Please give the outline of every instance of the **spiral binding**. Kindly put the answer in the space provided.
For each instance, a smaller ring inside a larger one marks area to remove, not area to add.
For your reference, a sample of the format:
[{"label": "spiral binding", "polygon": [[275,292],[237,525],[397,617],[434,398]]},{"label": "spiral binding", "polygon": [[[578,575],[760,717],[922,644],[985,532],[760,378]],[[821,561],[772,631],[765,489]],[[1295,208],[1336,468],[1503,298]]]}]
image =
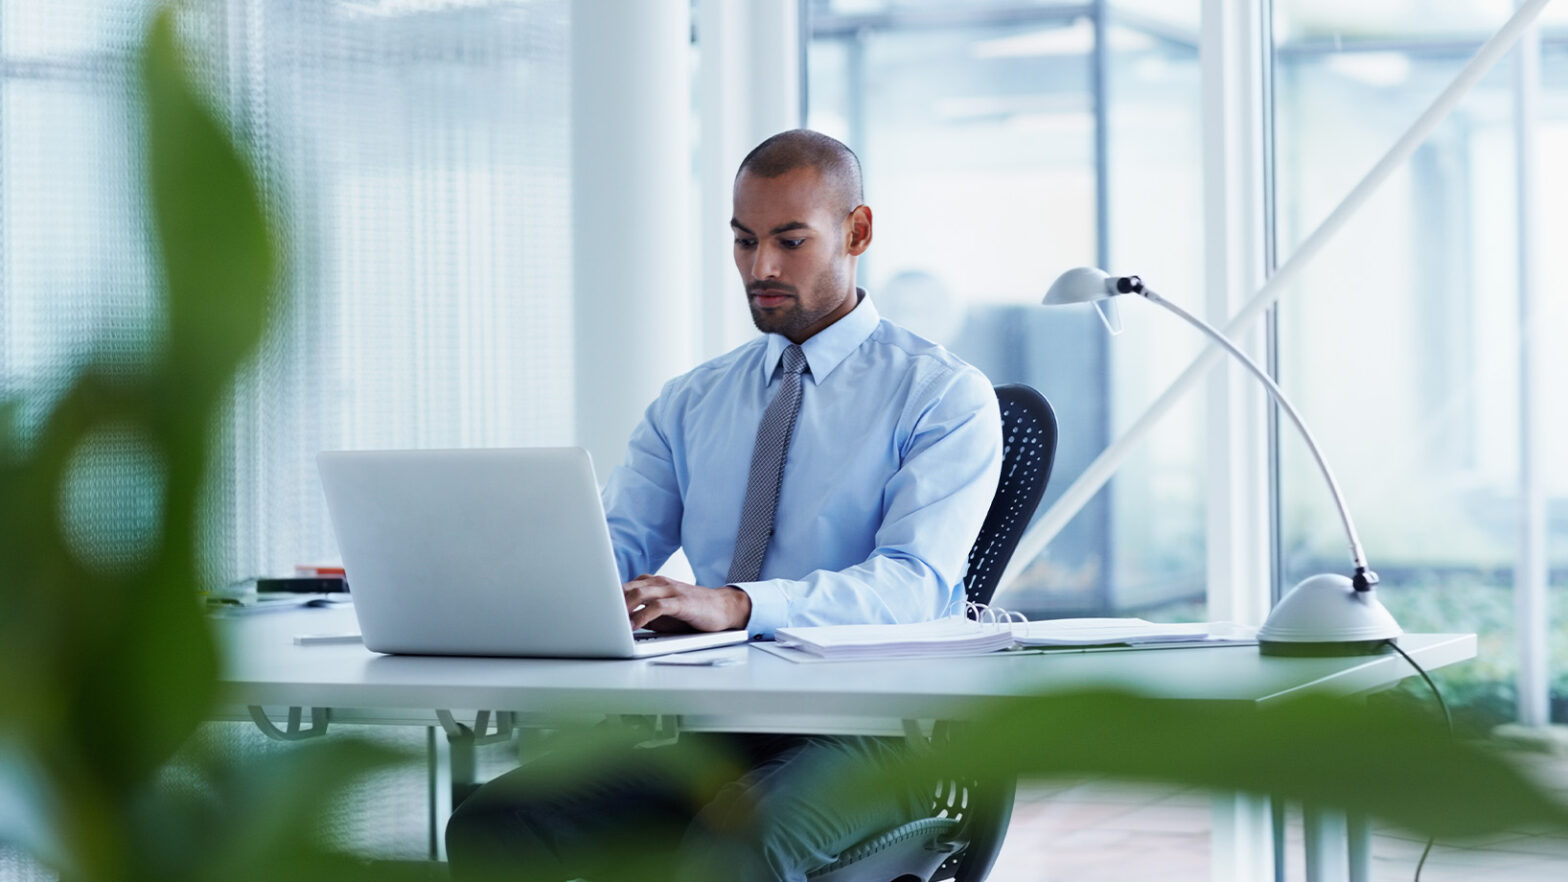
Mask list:
[{"label": "spiral binding", "polygon": [[1015,624],[1027,624],[1028,618],[1022,613],[986,604],[969,601],[962,601],[962,605],[955,601],[945,612],[945,616],[956,616],[961,615],[983,626],[1001,629]]}]

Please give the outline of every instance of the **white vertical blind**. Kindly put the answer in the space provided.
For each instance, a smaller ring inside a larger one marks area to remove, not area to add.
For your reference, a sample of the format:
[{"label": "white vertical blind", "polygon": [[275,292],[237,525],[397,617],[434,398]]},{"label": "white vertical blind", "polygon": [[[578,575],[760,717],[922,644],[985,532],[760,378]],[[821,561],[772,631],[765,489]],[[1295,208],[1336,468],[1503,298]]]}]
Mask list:
[{"label": "white vertical blind", "polygon": [[[335,557],[313,461],[318,450],[338,448],[487,446],[570,443],[573,422],[570,278],[569,25],[566,0],[467,2],[448,0],[228,0],[191,11],[184,31],[200,45],[204,80],[268,185],[270,207],[285,228],[287,302],[262,351],[240,378],[221,425],[220,466],[210,486],[206,543],[215,583]],[[134,55],[151,4],[0,2],[0,391],[0,395],[27,394],[34,420],[91,348],[124,363],[140,358],[156,321],[155,268],[142,189],[138,115],[133,105]]]},{"label": "white vertical blind", "polygon": [[445,2],[321,3],[316,0],[277,0],[253,6],[227,57],[244,59],[236,111],[283,203],[288,239],[291,305],[234,402],[231,486],[218,534],[236,537],[223,570],[235,574],[272,571],[334,555],[313,465],[316,451],[335,448],[449,447],[568,443],[572,424],[568,115],[569,34],[565,2],[462,4]]},{"label": "white vertical blind", "polygon": [[107,8],[84,2],[43,5],[0,0],[0,396],[27,395],[22,422],[35,425],[47,401],[92,349],[114,364],[133,364],[142,358],[152,314],[142,206],[135,171],[141,163],[129,99],[129,52],[139,38],[145,19],[144,4],[126,3]]}]

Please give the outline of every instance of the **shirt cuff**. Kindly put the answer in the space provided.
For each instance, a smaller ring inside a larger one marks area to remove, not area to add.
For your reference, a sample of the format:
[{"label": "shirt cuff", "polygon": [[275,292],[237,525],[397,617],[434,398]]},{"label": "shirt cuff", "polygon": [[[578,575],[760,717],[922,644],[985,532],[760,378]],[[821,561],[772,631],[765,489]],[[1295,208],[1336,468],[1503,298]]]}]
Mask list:
[{"label": "shirt cuff", "polygon": [[772,639],[775,629],[788,625],[788,601],[779,579],[755,582],[729,583],[730,587],[734,587],[746,593],[750,599],[752,606],[747,628],[748,636],[754,639],[763,638]]}]

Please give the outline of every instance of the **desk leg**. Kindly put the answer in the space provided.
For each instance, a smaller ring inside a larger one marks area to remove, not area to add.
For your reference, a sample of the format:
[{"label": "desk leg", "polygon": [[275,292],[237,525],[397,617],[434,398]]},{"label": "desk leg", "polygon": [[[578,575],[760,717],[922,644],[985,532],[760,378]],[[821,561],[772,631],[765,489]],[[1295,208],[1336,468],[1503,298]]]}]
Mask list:
[{"label": "desk leg", "polygon": [[449,811],[454,809],[476,789],[477,767],[476,737],[473,730],[464,725],[458,725],[455,731],[447,731],[446,738],[449,753],[448,766],[450,770],[449,791]]},{"label": "desk leg", "polygon": [[1306,868],[1306,882],[1348,882],[1349,853],[1346,816],[1343,811],[1306,804],[1303,808]]},{"label": "desk leg", "polygon": [[429,850],[432,860],[445,861],[444,829],[454,807],[452,800],[453,791],[451,770],[452,753],[450,745],[443,732],[437,727],[427,727],[427,776],[429,793],[428,802],[430,808],[429,831]]},{"label": "desk leg", "polygon": [[1349,882],[1371,882],[1371,826],[1368,816],[1358,813],[1352,813],[1347,816],[1349,863]]},{"label": "desk leg", "polygon": [[1270,801],[1268,797],[1242,793],[1218,793],[1212,797],[1211,882],[1254,882],[1273,878],[1273,843]]},{"label": "desk leg", "polygon": [[1271,799],[1271,816],[1273,839],[1273,869],[1272,882],[1286,882],[1288,854],[1287,816],[1286,805],[1283,800]]}]

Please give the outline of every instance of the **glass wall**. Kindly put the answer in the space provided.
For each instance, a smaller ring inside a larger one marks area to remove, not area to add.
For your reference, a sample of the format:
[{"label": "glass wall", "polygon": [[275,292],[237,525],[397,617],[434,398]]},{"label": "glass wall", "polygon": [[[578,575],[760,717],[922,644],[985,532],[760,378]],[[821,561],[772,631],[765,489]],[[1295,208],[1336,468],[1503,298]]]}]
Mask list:
[{"label": "glass wall", "polygon": [[[1033,305],[1057,272],[1082,263],[1140,275],[1172,300],[1201,309],[1203,243],[1197,2],[945,3],[890,0],[814,0],[809,5],[809,123],[845,139],[864,159],[879,235],[862,274],[887,315],[952,347],[999,382],[1026,381],[1045,391],[1057,408],[1063,435],[1049,503],[1132,421],[1199,348],[1188,329],[1131,303],[1121,310],[1126,332],[1109,338],[1093,312],[1046,311]],[[1273,355],[1283,384],[1316,431],[1341,479],[1387,603],[1407,630],[1479,631],[1481,656],[1447,675],[1463,701],[1491,720],[1513,715],[1515,562],[1519,552],[1519,300],[1512,70],[1506,61],[1489,74],[1302,276],[1277,309]],[[1288,258],[1510,14],[1513,3],[1277,1],[1264,4],[1274,28],[1269,52],[1275,267]],[[1200,615],[1205,573],[1201,395],[1190,395],[1048,547],[1004,602],[1034,613],[1133,611]],[[1568,233],[1568,207],[1552,197],[1568,182],[1568,11],[1552,5],[1543,16],[1539,153],[1542,337],[1568,324],[1568,273],[1552,247]],[[1344,538],[1328,496],[1297,437],[1280,436],[1281,590],[1313,572],[1345,570]],[[1548,497],[1552,659],[1559,720],[1568,690],[1568,467],[1551,455],[1540,482]],[[1568,415],[1550,393],[1535,418],[1548,452],[1568,442]],[[1548,350],[1543,380],[1568,372],[1565,355]]]},{"label": "glass wall", "polygon": [[[1077,265],[1107,265],[1159,279],[1174,297],[1196,300],[1202,262],[1198,140],[1197,1],[1155,5],[1152,12],[1114,4],[956,4],[819,0],[808,7],[808,125],[844,139],[863,158],[868,202],[876,213],[878,239],[861,265],[861,277],[885,315],[947,346],[984,370],[995,383],[1026,382],[1045,393],[1058,413],[1061,441],[1045,510],[1197,350],[1197,343],[1165,318],[1123,309],[1124,334],[1111,338],[1092,308],[1044,310],[1038,301],[1057,273]],[[1204,518],[1197,404],[1184,404],[997,602],[1039,615],[1161,610],[1166,616],[1202,615]]]},{"label": "glass wall", "polygon": [[[1514,715],[1514,566],[1519,544],[1519,267],[1513,72],[1506,60],[1488,75],[1325,251],[1281,302],[1277,329],[1281,382],[1311,422],[1346,492],[1372,566],[1383,577],[1382,599],[1408,631],[1479,631],[1480,657],[1445,674],[1459,698],[1483,720],[1497,721]],[[1507,16],[1510,4],[1410,3],[1358,4],[1276,0],[1274,46],[1279,254],[1287,258],[1449,82]],[[1568,318],[1568,266],[1553,244],[1568,235],[1568,212],[1551,196],[1568,184],[1568,67],[1564,63],[1568,20],[1560,11],[1546,24],[1540,113],[1542,290],[1546,376],[1564,376],[1568,359],[1548,343]],[[1283,583],[1287,587],[1312,572],[1344,570],[1343,536],[1321,480],[1296,438],[1282,438]],[[1568,557],[1568,466],[1550,454],[1542,479],[1549,500],[1551,589],[1557,634],[1568,610],[1563,584]],[[1568,420],[1559,400],[1548,400],[1543,420],[1548,450],[1562,449]],[[1568,646],[1558,637],[1553,661],[1559,710],[1568,694]]]}]

